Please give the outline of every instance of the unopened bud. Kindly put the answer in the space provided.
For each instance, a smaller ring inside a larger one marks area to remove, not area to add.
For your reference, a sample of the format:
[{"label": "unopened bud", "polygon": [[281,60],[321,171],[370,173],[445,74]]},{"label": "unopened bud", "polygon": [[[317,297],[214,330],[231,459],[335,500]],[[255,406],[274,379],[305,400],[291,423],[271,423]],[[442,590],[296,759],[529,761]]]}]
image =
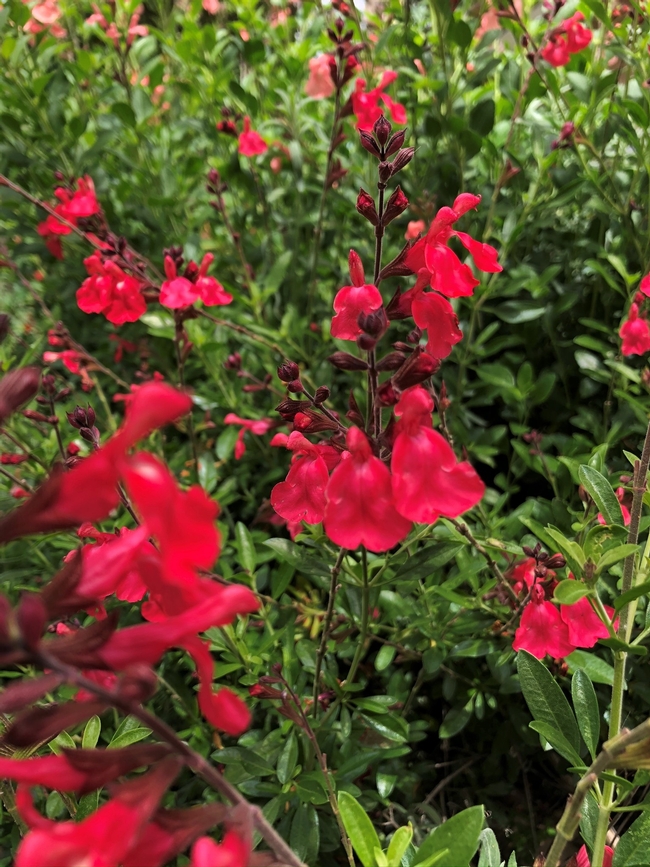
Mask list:
[{"label": "unopened bud", "polygon": [[364,333],[357,337],[356,342],[359,348],[363,350],[368,352],[373,350],[377,344],[377,340],[368,334]]},{"label": "unopened bud", "polygon": [[339,369],[349,371],[355,370],[362,371],[367,370],[368,366],[366,361],[347,352],[339,351],[327,357],[331,364]]},{"label": "unopened bud", "polygon": [[386,156],[390,156],[397,152],[402,146],[405,140],[406,130],[401,130],[393,135],[388,142],[386,149]]},{"label": "unopened bud", "polygon": [[383,226],[387,225],[393,220],[400,216],[406,209],[409,205],[409,201],[399,186],[398,186],[391,195],[386,205],[382,220]]},{"label": "unopened bud", "polygon": [[8,372],[0,381],[0,423],[37,394],[40,382],[40,371],[35,367],[26,367]]},{"label": "unopened bud", "polygon": [[389,162],[386,161],[379,163],[378,170],[380,185],[385,188],[386,184],[390,179],[393,173],[392,164]]},{"label": "unopened bud", "polygon": [[377,226],[379,224],[379,220],[374,201],[371,195],[364,190],[361,189],[357,199],[356,207],[357,211],[369,221],[373,226]]},{"label": "unopened bud", "polygon": [[365,275],[363,265],[360,257],[354,250],[350,250],[348,262],[349,266],[350,279],[353,286],[357,287],[365,285]]},{"label": "unopened bud", "polygon": [[375,122],[373,128],[373,132],[378,143],[383,147],[389,139],[392,129],[390,122],[389,122],[382,113],[379,118]]},{"label": "unopened bud", "polygon": [[407,357],[405,353],[400,351],[394,351],[385,356],[376,363],[376,369],[381,372],[384,371],[391,371],[398,370],[404,363]]},{"label": "unopened bud", "polygon": [[287,384],[287,391],[294,393],[302,393],[304,389],[302,383],[299,379],[295,379]]},{"label": "unopened bud", "polygon": [[378,159],[381,159],[381,152],[372,136],[368,133],[364,131],[359,131],[361,145],[370,153]]},{"label": "unopened bud", "polygon": [[330,389],[326,386],[321,386],[316,389],[314,396],[314,402],[316,405],[320,405],[328,399],[330,395]]},{"label": "unopened bud", "polygon": [[224,364],[224,368],[228,370],[240,370],[242,361],[241,355],[238,353],[231,353]]},{"label": "unopened bud", "polygon": [[545,566],[549,569],[555,570],[563,568],[566,566],[566,560],[562,554],[557,553],[546,559]]},{"label": "unopened bud", "polygon": [[290,383],[295,380],[299,380],[300,374],[298,364],[289,360],[285,360],[277,369],[278,378],[283,382]]},{"label": "unopened bud", "polygon": [[378,310],[367,313],[361,312],[357,318],[357,323],[362,331],[378,340],[384,334],[388,327],[388,320],[384,309],[382,305]]},{"label": "unopened bud", "polygon": [[422,336],[422,332],[420,328],[416,327],[407,335],[407,339],[408,343],[414,344],[418,344]]},{"label": "unopened bud", "polygon": [[395,174],[405,168],[412,159],[415,153],[415,148],[411,147],[400,149],[391,164],[392,168],[391,174]]},{"label": "unopened bud", "polygon": [[153,670],[144,664],[140,663],[129,666],[124,672],[119,682],[118,688],[120,696],[141,703],[146,701],[154,695],[157,690],[157,678]]},{"label": "unopened bud", "polygon": [[95,413],[92,407],[84,408],[78,405],[77,405],[73,412],[66,413],[69,422],[75,429],[88,428],[92,428],[95,421]]}]

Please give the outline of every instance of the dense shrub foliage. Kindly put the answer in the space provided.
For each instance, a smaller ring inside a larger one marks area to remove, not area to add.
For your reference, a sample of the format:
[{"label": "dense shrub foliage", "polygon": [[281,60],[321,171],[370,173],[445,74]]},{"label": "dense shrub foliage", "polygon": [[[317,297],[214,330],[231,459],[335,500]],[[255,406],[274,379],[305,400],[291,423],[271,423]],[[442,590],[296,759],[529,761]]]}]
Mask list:
[{"label": "dense shrub foliage", "polygon": [[650,556],[648,470],[650,259],[650,39],[645,8],[636,2],[414,0],[373,3],[229,0],[6,1],[0,8],[0,546],[0,865],[125,865],[478,865],[636,865],[649,862],[650,685],[645,673]]}]

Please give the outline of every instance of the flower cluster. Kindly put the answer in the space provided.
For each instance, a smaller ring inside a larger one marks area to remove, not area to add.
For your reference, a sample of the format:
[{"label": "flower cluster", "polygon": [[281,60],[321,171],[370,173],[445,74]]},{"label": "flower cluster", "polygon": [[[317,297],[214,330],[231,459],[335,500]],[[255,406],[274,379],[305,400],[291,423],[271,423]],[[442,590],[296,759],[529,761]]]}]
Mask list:
[{"label": "flower cluster", "polygon": [[[571,605],[562,604],[557,606],[551,601],[557,582],[555,570],[565,566],[565,559],[559,554],[550,556],[538,546],[534,549],[523,549],[530,555],[528,559],[515,565],[510,572],[516,594],[523,595],[526,602],[513,643],[514,651],[525,650],[540,660],[547,654],[556,659],[564,658],[578,648],[589,648],[594,646],[599,639],[609,637],[610,633],[607,626],[599,616],[586,596]],[[614,614],[614,608],[603,606],[611,621]]]},{"label": "flower cluster", "polygon": [[[40,33],[46,30],[55,38],[63,38],[66,34],[66,30],[59,22],[62,12],[59,4],[59,0],[39,0],[31,9],[31,16],[24,27],[25,32],[32,34]],[[25,4],[30,0],[22,0]]]},{"label": "flower cluster", "polygon": [[357,120],[357,130],[370,131],[383,113],[379,103],[383,103],[388,111],[394,123],[404,125],[407,121],[406,108],[400,103],[396,102],[385,92],[387,87],[397,79],[397,73],[387,69],[383,74],[378,86],[368,91],[365,79],[360,78],[355,81],[355,88],[351,97],[352,108]]},{"label": "flower cluster", "polygon": [[576,12],[573,16],[567,19],[549,33],[548,40],[541,53],[544,60],[555,67],[561,67],[568,64],[572,55],[582,51],[589,45],[592,39],[592,32],[581,23],[584,19],[584,15],[580,12]]},{"label": "flower cluster", "polygon": [[127,274],[117,263],[98,250],[84,260],[84,265],[89,276],[75,293],[78,307],[85,313],[102,313],[110,323],[117,325],[136,321],[146,312],[147,306],[142,291],[144,283],[131,274]]},{"label": "flower cluster", "polygon": [[92,180],[88,175],[76,181],[75,189],[59,186],[53,192],[59,203],[54,208],[54,213],[67,222],[62,221],[52,214],[39,224],[37,228],[38,234],[44,237],[47,248],[56,258],[63,259],[61,236],[70,234],[81,218],[87,218],[99,213],[101,209],[97,200]]}]

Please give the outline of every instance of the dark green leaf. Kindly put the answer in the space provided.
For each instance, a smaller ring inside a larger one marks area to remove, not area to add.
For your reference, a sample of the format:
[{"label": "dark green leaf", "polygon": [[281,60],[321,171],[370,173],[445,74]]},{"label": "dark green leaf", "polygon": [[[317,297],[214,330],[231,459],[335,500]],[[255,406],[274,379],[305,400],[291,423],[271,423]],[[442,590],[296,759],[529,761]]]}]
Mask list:
[{"label": "dark green leaf", "polygon": [[637,867],[648,863],[648,854],[650,850],[650,812],[644,812],[620,838],[614,851],[613,867]]},{"label": "dark green leaf", "polygon": [[591,496],[608,524],[617,524],[623,526],[624,522],[620,504],[612,487],[604,476],[595,469],[587,465],[581,465],[578,471],[580,481]]},{"label": "dark green leaf", "polygon": [[437,863],[437,867],[468,867],[470,861],[478,848],[479,838],[484,822],[484,810],[482,806],[474,806],[461,812],[433,830],[420,847],[414,861],[414,865],[420,864],[439,851],[448,850],[447,855]]},{"label": "dark green leaf", "polygon": [[517,666],[523,693],[534,720],[548,723],[566,739],[577,754],[580,749],[580,735],[576,719],[562,690],[546,667],[532,655],[523,650],[518,653]]},{"label": "dark green leaf", "polygon": [[572,696],[574,708],[579,728],[584,741],[593,759],[597,755],[600,732],[600,714],[597,699],[593,685],[586,672],[579,669],[574,674],[572,678]]}]

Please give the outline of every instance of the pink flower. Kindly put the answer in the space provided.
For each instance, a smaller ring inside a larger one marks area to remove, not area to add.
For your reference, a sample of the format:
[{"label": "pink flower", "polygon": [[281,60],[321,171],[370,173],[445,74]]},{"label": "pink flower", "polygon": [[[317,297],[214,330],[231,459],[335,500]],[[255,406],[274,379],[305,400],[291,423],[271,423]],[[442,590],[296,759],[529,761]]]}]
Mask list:
[{"label": "pink flower", "polygon": [[407,120],[405,107],[401,104],[393,101],[384,91],[398,77],[396,72],[388,70],[384,72],[378,87],[366,93],[366,81],[358,78],[355,84],[355,89],[351,97],[353,111],[357,118],[357,128],[366,131],[372,130],[374,123],[382,115],[382,110],[379,105],[380,100],[386,106],[394,123],[401,125],[406,124]]},{"label": "pink flower", "polygon": [[[567,626],[569,641],[577,647],[588,648],[593,647],[600,638],[608,638],[610,634],[606,626],[594,610],[586,597],[584,597],[572,605],[560,605],[560,616]],[[604,606],[607,613],[611,620],[614,614],[614,609],[609,606]]]},{"label": "pink flower", "polygon": [[251,157],[265,153],[268,150],[268,146],[264,139],[256,132],[251,130],[250,116],[245,116],[243,130],[238,139],[238,148],[239,152],[242,156]]},{"label": "pink flower", "polygon": [[[584,843],[576,855],[576,867],[590,867],[590,862],[587,848]],[[612,847],[605,845],[604,850],[603,863],[603,867],[612,867],[614,851]]]},{"label": "pink flower", "polygon": [[224,836],[222,844],[218,844],[210,838],[202,837],[197,840],[192,849],[190,867],[246,867],[250,864],[251,850],[250,841],[244,839],[233,830],[228,830]]},{"label": "pink flower", "polygon": [[471,465],[467,462],[458,463],[452,448],[442,435],[432,429],[433,398],[420,386],[416,386],[404,391],[395,408],[395,413],[398,419],[391,463],[393,497],[396,508],[401,515],[415,522],[432,524],[442,515],[454,518],[474,507],[485,494],[485,485]]},{"label": "pink flower", "polygon": [[404,236],[407,240],[418,238],[418,236],[424,232],[426,227],[424,220],[418,220],[416,221],[411,221],[408,223],[407,230]]},{"label": "pink flower", "polygon": [[291,523],[305,521],[312,524],[320,523],[323,519],[326,504],[325,491],[329,478],[328,467],[320,453],[318,447],[309,442],[301,433],[294,431],[289,436],[285,446],[294,452],[291,466],[285,481],[275,485],[271,494],[271,503],[277,514]]},{"label": "pink flower", "polygon": [[203,0],[202,6],[205,11],[213,15],[217,14],[221,7],[221,3],[220,0]]},{"label": "pink flower", "polygon": [[165,256],[164,264],[167,280],[162,283],[160,293],[159,300],[162,305],[173,309],[177,309],[190,306],[199,298],[199,290],[197,286],[184,276],[177,276],[177,268],[173,259],[169,256]]},{"label": "pink flower", "polygon": [[305,87],[305,93],[310,97],[317,99],[329,98],[335,91],[336,87],[331,72],[331,67],[334,60],[329,54],[321,54],[309,60],[310,75]]},{"label": "pink flower", "polygon": [[81,366],[80,364],[82,357],[79,352],[72,350],[65,350],[60,352],[47,351],[43,353],[43,361],[47,364],[52,364],[60,360],[69,371],[74,374],[79,374]]},{"label": "pink flower", "polygon": [[246,447],[244,441],[244,435],[247,430],[256,435],[264,435],[272,426],[274,422],[270,419],[251,420],[242,418],[233,413],[228,413],[224,420],[224,424],[234,424],[241,425],[234,451],[235,459],[238,460],[246,453]]},{"label": "pink flower", "polygon": [[360,314],[368,314],[381,308],[383,301],[379,290],[373,284],[365,284],[360,286],[346,286],[339,290],[334,299],[333,306],[336,313],[331,322],[331,333],[333,337],[345,340],[354,340],[363,332],[357,321]]},{"label": "pink flower", "polygon": [[326,490],[326,505],[324,519],[324,527],[329,538],[338,545],[353,550],[362,545],[374,552],[387,551],[407,536],[412,523],[398,513],[394,505],[390,472],[384,463],[372,453],[371,446],[364,433],[354,426],[348,430],[346,441],[348,452],[344,453],[338,466],[334,469]]},{"label": "pink flower", "polygon": [[645,318],[639,316],[639,307],[634,301],[630,306],[627,320],[623,322],[619,331],[619,335],[622,339],[622,345],[621,350],[623,355],[627,356],[632,355],[640,355],[644,354],[650,350],[650,326]]}]

